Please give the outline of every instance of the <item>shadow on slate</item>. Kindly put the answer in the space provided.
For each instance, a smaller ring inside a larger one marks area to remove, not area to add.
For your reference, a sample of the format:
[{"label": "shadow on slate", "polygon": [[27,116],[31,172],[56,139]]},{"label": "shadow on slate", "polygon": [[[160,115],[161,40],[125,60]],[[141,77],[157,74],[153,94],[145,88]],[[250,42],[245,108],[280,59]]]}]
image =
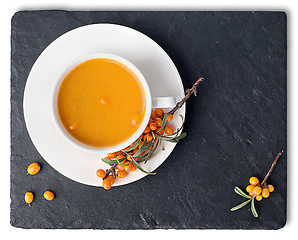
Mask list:
[{"label": "shadow on slate", "polygon": [[[287,64],[287,41],[286,14],[282,12],[78,12],[56,11],[23,11],[14,14],[11,23],[11,122],[11,226],[25,228],[39,228],[78,229],[82,228],[101,229],[256,229],[279,229],[286,224],[287,182],[287,130],[287,82],[286,78]],[[179,143],[168,159],[157,170],[157,175],[144,178],[134,183],[106,191],[100,188],[83,185],[70,180],[58,173],[43,160],[31,142],[25,125],[22,106],[24,88],[30,69],[41,52],[54,40],[67,31],[88,24],[105,22],[119,24],[131,27],[147,35],[159,44],[171,57],[180,73],[185,87],[190,87],[199,76],[205,76],[205,82],[200,85],[197,98],[193,97],[188,101],[185,129],[188,134],[187,138]],[[235,212],[230,212],[230,208],[244,200],[232,191],[236,185],[244,190],[250,176],[264,177],[276,155],[282,148],[285,152],[268,181],[277,188],[269,198],[255,204],[260,217],[256,219],[251,214],[249,206]],[[33,160],[41,163],[42,171],[34,177],[26,176],[26,168]],[[31,208],[24,201],[25,191],[32,191],[36,196]],[[42,194],[48,188],[55,192],[56,198],[50,202],[44,200]]]}]

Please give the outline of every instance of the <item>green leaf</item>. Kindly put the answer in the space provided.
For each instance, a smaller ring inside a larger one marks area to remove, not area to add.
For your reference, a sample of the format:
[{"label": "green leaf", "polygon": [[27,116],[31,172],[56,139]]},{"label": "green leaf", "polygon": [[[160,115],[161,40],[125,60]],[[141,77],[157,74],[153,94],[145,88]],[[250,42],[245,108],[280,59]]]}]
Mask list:
[{"label": "green leaf", "polygon": [[182,133],[178,136],[173,139],[175,140],[179,140],[184,138],[188,135],[186,134],[188,133],[184,132]]},{"label": "green leaf", "polygon": [[126,157],[122,158],[120,160],[118,159],[116,159],[117,163],[118,163],[123,166],[127,166],[131,163],[127,164],[123,164],[122,161],[123,163],[126,159]]},{"label": "green leaf", "polygon": [[127,152],[134,150],[136,148],[137,148],[141,141],[141,138],[139,138],[132,146],[125,150]]},{"label": "green leaf", "polygon": [[136,162],[132,156],[131,159],[134,165],[141,171],[147,174],[151,175],[155,175],[157,173],[152,173],[145,170],[141,167],[137,161]]},{"label": "green leaf", "polygon": [[251,210],[254,217],[258,217],[258,215],[256,211],[254,201],[254,197],[251,202]]},{"label": "green leaf", "polygon": [[236,186],[234,189],[235,192],[241,196],[246,198],[251,199],[252,197],[244,193],[240,188]]},{"label": "green leaf", "polygon": [[230,211],[234,211],[239,209],[243,207],[249,203],[252,199],[250,199],[246,201],[230,209]]},{"label": "green leaf", "polygon": [[155,152],[159,144],[160,140],[161,139],[157,138],[157,141],[155,145],[151,150],[147,156],[146,157],[144,161],[145,161],[145,164],[149,159]]},{"label": "green leaf", "polygon": [[113,164],[117,163],[117,160],[116,159],[112,159],[102,158],[101,160],[106,163],[109,164]]},{"label": "green leaf", "polygon": [[145,138],[144,142],[140,148],[136,153],[134,153],[133,157],[135,157],[139,155],[144,152],[144,149],[147,143],[147,138]]},{"label": "green leaf", "polygon": [[160,128],[157,132],[157,133],[164,129],[167,122],[167,118],[168,114],[166,113],[165,112],[163,119],[162,124]]}]

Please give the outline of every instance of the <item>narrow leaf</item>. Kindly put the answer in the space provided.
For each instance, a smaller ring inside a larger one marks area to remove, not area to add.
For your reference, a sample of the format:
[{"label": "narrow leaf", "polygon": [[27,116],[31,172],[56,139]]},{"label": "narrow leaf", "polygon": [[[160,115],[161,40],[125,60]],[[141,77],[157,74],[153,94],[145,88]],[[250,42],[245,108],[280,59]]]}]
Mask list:
[{"label": "narrow leaf", "polygon": [[252,199],[250,199],[246,201],[230,209],[230,211],[234,211],[239,209],[243,207],[249,203]]},{"label": "narrow leaf", "polygon": [[258,217],[258,215],[256,211],[254,202],[254,198],[253,197],[251,204],[251,210],[254,217]]},{"label": "narrow leaf", "polygon": [[112,159],[102,158],[101,160],[106,163],[109,164],[113,164],[117,163],[117,160],[116,159]]},{"label": "narrow leaf", "polygon": [[144,152],[144,149],[147,143],[147,138],[145,138],[144,142],[140,148],[136,153],[134,153],[133,157],[135,157],[139,155]]},{"label": "narrow leaf", "polygon": [[136,148],[137,148],[141,141],[141,138],[139,138],[132,146],[125,150],[127,152],[134,150]]},{"label": "narrow leaf", "polygon": [[252,197],[244,193],[240,188],[236,186],[234,189],[235,192],[241,196],[246,198],[251,199]]},{"label": "narrow leaf", "polygon": [[140,166],[138,162],[135,161],[133,157],[131,157],[133,164],[141,171],[147,174],[151,175],[155,175],[157,173],[152,173],[145,170]]},{"label": "narrow leaf", "polygon": [[157,133],[164,129],[167,122],[167,118],[168,114],[166,113],[165,112],[163,119],[162,124],[160,128],[157,132]]},{"label": "narrow leaf", "polygon": [[122,158],[120,160],[118,159],[115,159],[118,161],[116,162],[123,166],[127,166],[131,163],[127,164],[123,164],[122,161],[123,163],[126,159],[126,157]]}]

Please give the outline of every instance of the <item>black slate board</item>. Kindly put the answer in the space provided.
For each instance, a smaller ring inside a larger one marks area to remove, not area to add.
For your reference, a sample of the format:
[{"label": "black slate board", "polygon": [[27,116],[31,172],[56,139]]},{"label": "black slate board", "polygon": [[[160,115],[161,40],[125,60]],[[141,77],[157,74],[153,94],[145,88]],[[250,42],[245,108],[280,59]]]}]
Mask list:
[{"label": "black slate board", "polygon": [[[287,37],[286,14],[282,12],[78,12],[56,11],[23,11],[15,14],[12,19],[11,48],[11,226],[25,228],[81,228],[104,229],[154,229],[158,228],[197,229],[213,228],[218,229],[278,229],[286,224],[287,180],[287,124],[287,51]],[[171,57],[180,73],[185,87],[190,87],[199,75],[205,77],[205,81],[199,88],[198,98],[193,97],[188,101],[185,127],[188,137],[179,143],[165,163],[157,169],[157,175],[144,178],[134,183],[106,191],[100,188],[86,186],[70,180],[58,173],[42,159],[29,138],[24,121],[22,105],[24,88],[30,69],[41,52],[54,40],[62,34],[72,29],[88,24],[105,22],[120,24],[134,28],[155,40]],[[250,176],[255,175],[261,178],[265,175],[276,155],[282,148],[285,152],[268,181],[277,187],[269,198],[255,204],[260,217],[256,219],[251,214],[249,206],[235,212],[230,212],[230,208],[244,200],[232,191],[236,185],[244,189]],[[26,176],[26,168],[33,160],[41,163],[42,169],[40,173],[34,176]],[[51,203],[43,199],[42,194],[47,188],[55,191],[56,197]],[[24,201],[25,191],[34,191],[35,199],[31,208]]]}]

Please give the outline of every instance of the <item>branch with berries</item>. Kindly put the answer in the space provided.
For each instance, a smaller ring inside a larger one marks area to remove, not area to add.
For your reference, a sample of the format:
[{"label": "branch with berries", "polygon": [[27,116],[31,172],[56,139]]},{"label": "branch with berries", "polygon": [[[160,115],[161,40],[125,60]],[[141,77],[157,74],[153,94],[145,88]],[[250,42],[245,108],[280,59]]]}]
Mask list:
[{"label": "branch with berries", "polygon": [[98,177],[102,178],[103,180],[102,184],[104,189],[110,189],[116,178],[122,178],[126,177],[128,173],[136,170],[137,169],[149,175],[154,175],[155,173],[146,171],[139,163],[145,163],[152,158],[160,146],[164,151],[164,141],[168,142],[177,143],[182,139],[186,137],[186,132],[182,132],[184,121],[182,115],[180,115],[182,122],[181,127],[176,130],[168,124],[173,120],[173,116],[176,111],[182,107],[185,102],[189,99],[192,94],[197,95],[197,88],[204,78],[200,77],[193,85],[190,89],[186,89],[184,98],[176,104],[177,105],[166,114],[163,109],[159,108],[152,110],[150,119],[146,128],[141,136],[131,145],[117,152],[112,153],[108,153],[106,157],[101,159],[104,162],[110,165],[110,168],[105,171],[102,169],[98,169],[96,173]]},{"label": "branch with berries", "polygon": [[250,195],[245,194],[240,188],[236,186],[234,190],[237,194],[247,199],[246,201],[230,209],[231,211],[235,211],[245,206],[249,203],[251,203],[251,210],[254,217],[258,217],[258,215],[255,207],[254,200],[260,201],[264,198],[268,198],[270,194],[274,191],[274,189],[273,185],[269,184],[267,184],[267,181],[273,170],[277,162],[282,155],[284,151],[283,149],[282,151],[278,153],[275,159],[266,175],[261,183],[257,177],[251,177],[249,180],[250,185],[246,186],[246,190],[249,194]]}]

